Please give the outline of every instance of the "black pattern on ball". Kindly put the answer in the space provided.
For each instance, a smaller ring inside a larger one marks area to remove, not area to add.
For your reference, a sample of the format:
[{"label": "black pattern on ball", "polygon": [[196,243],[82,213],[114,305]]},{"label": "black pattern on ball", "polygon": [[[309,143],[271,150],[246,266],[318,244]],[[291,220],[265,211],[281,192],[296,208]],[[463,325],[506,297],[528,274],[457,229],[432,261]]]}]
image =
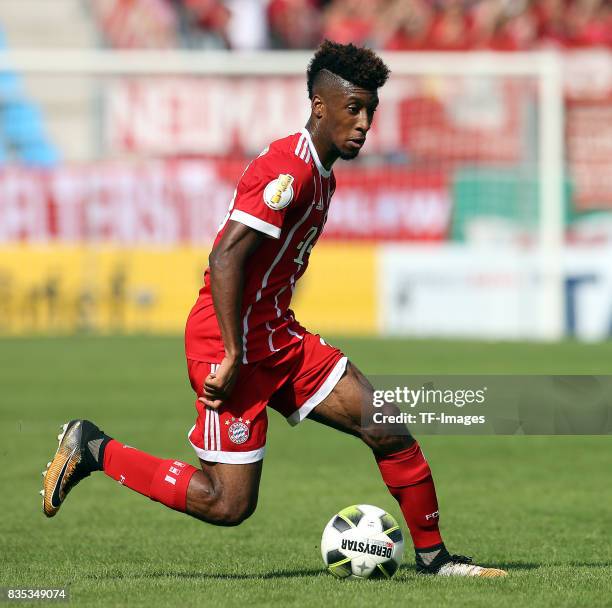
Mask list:
[{"label": "black pattern on ball", "polygon": [[397,523],[395,521],[389,514],[385,513],[385,514],[381,516],[381,520],[383,531],[385,531],[391,528],[396,527]]},{"label": "black pattern on ball", "polygon": [[339,516],[343,519],[348,520],[356,526],[358,525],[364,514],[357,506],[351,506],[346,508],[339,512]]},{"label": "black pattern on ball", "polygon": [[395,573],[399,567],[399,564],[394,559],[390,559],[379,565],[385,570],[389,577],[392,577]]},{"label": "black pattern on ball", "polygon": [[384,573],[387,571],[383,571],[379,565],[373,569],[369,577],[368,576],[369,580],[386,579],[390,577]]},{"label": "black pattern on ball", "polygon": [[331,566],[347,558],[347,556],[343,554],[339,549],[335,549],[327,552],[327,564]]},{"label": "black pattern on ball", "polygon": [[395,542],[399,542],[403,540],[403,536],[401,531],[398,527],[397,529],[391,531],[391,532],[387,533],[387,535],[391,541]]},{"label": "black pattern on ball", "polygon": [[333,523],[333,527],[341,533],[342,533],[351,528],[351,525],[346,521],[342,518],[338,516],[337,515]]}]

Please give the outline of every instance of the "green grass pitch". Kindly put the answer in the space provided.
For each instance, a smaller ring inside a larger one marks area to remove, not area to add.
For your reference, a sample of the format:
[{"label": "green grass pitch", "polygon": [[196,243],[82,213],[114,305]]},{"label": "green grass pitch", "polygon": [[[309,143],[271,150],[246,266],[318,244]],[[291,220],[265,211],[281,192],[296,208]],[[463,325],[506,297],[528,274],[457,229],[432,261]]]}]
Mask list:
[{"label": "green grass pitch", "polygon": [[[248,608],[258,606],[423,606],[427,607],[612,606],[612,462],[610,437],[422,437],[421,442],[436,476],[445,538],[450,550],[475,556],[480,562],[508,568],[511,576],[503,580],[442,580],[415,576],[411,551],[407,549],[405,565],[391,581],[352,582],[336,580],[323,571],[318,545],[323,526],[336,510],[359,501],[382,506],[400,519],[402,515],[381,481],[370,453],[356,440],[308,421],[293,430],[273,411],[258,511],[238,528],[215,528],[171,511],[120,486],[98,473],[75,489],[56,518],[47,521],[40,508],[41,471],[55,448],[60,424],[74,417],[90,417],[112,436],[157,455],[196,461],[185,435],[194,420],[193,398],[187,380],[180,338],[139,337],[2,339],[0,343],[0,476],[0,585],[21,587],[69,585],[73,606],[204,606]],[[586,345],[567,343],[552,345],[341,339],[334,341],[367,373],[610,373],[612,344]]]}]

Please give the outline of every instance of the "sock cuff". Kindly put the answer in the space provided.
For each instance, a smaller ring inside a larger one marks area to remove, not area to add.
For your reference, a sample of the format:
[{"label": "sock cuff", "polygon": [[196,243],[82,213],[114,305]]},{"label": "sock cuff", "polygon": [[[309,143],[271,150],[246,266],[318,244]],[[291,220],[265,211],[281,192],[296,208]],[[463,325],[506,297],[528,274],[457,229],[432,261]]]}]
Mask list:
[{"label": "sock cuff", "polygon": [[431,476],[431,470],[425,458],[417,441],[415,441],[410,447],[406,449],[387,456],[376,456],[376,460],[383,479],[388,487],[392,487],[399,488],[417,484],[425,480]]},{"label": "sock cuff", "polygon": [[97,462],[100,470],[104,470],[104,461],[106,449],[107,445],[114,439],[110,437],[105,434],[99,447]]},{"label": "sock cuff", "polygon": [[152,500],[160,502],[169,507],[178,511],[185,512],[188,486],[192,476],[199,469],[181,461],[168,459],[161,462],[155,473],[151,482],[151,486],[149,495]]},{"label": "sock cuff", "polygon": [[109,466],[109,462],[112,456],[114,449],[123,445],[120,442],[109,437],[107,437],[103,442],[100,448],[99,462],[103,471],[107,471]]},{"label": "sock cuff", "polygon": [[415,553],[430,553],[439,551],[445,549],[445,546],[443,542],[427,547],[415,547]]}]

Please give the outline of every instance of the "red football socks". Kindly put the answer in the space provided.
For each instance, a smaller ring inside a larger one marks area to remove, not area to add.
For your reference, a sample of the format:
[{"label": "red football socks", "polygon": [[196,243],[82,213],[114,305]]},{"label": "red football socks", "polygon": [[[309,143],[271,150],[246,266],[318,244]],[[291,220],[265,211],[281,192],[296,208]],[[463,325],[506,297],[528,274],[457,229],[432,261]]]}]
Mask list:
[{"label": "red football socks", "polygon": [[398,502],[408,526],[416,549],[429,548],[443,543],[438,527],[439,517],[438,506],[434,484],[429,466],[416,440],[412,446],[400,452],[387,456],[377,456],[376,460],[385,483],[394,497]]},{"label": "red football socks", "polygon": [[106,445],[104,451],[103,469],[106,474],[120,483],[177,511],[185,512],[187,491],[191,477],[198,469],[186,463],[176,460],[167,460],[161,459],[123,444],[115,440],[111,440]]}]

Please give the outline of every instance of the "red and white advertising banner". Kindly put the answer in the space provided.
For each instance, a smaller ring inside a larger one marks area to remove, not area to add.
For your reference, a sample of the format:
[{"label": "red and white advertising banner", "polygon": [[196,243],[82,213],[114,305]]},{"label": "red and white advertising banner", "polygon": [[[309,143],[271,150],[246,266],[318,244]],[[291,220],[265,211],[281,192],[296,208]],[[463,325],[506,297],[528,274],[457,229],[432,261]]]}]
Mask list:
[{"label": "red and white advertising banner", "polygon": [[337,185],[324,233],[327,238],[346,239],[359,239],[383,241],[441,241],[447,238],[451,223],[452,202],[446,179],[442,173],[413,173],[400,169],[386,169],[346,170],[337,172]]},{"label": "red and white advertising banner", "polygon": [[577,210],[612,209],[612,93],[608,100],[585,100],[578,102],[569,101],[566,107],[566,135],[567,155],[572,174],[574,189],[573,201]]},{"label": "red and white advertising banner", "polygon": [[[118,79],[106,91],[104,103],[106,148],[109,155],[133,154],[170,156],[190,154],[223,156],[242,155],[249,157],[256,155],[269,143],[300,129],[310,113],[304,77],[271,77],[143,78]],[[535,89],[524,79],[479,79],[396,76],[386,84],[364,154],[404,154],[413,159],[436,162],[458,160],[497,162],[516,162],[522,151],[521,143],[525,133],[521,129],[525,96],[533,97]]]},{"label": "red and white advertising banner", "polygon": [[[81,241],[136,245],[169,246],[179,244],[209,244],[227,210],[237,182],[244,168],[244,161],[175,160],[171,161],[149,161],[137,164],[102,163],[77,167],[73,166],[48,172],[16,169],[0,171],[0,243],[17,242],[76,242]],[[326,238],[361,240],[439,241],[446,238],[451,218],[451,204],[444,177],[438,174],[416,174],[398,170],[372,168],[358,171],[346,169],[337,172],[338,188],[333,200],[326,230]]]},{"label": "red and white advertising banner", "polygon": [[612,177],[611,173],[612,161],[612,53],[604,50],[586,50],[567,53],[564,57],[564,85],[566,100],[566,153],[574,188],[573,198],[574,204],[579,211],[594,209],[612,209]]}]

